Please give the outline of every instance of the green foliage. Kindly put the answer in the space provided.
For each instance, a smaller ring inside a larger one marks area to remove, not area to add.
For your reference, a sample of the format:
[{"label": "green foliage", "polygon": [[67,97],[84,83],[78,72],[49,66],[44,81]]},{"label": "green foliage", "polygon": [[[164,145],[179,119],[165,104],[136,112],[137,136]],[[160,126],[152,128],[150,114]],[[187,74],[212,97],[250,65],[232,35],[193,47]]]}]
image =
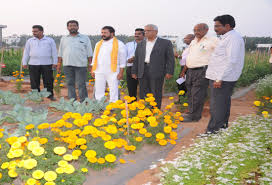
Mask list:
[{"label": "green foliage", "polygon": [[168,80],[165,80],[165,82],[164,89],[166,93],[169,92],[178,92],[177,82],[176,81],[179,77],[180,71],[181,73],[181,68],[179,63],[178,60],[176,60],[174,74],[172,78]]},{"label": "green foliage", "polygon": [[266,75],[271,73],[269,62],[269,57],[267,54],[263,53],[246,53],[245,58],[245,62],[243,70],[241,75],[236,85],[236,87],[240,87],[247,86],[262,78]]},{"label": "green foliage", "polygon": [[7,105],[13,105],[20,104],[24,104],[25,100],[25,98],[23,98],[18,94],[13,93],[10,91],[1,91],[0,89],[0,104]]},{"label": "green foliage", "polygon": [[105,102],[106,98],[103,98],[103,99],[99,101],[92,99],[87,98],[81,103],[72,99],[68,100],[64,100],[64,98],[62,97],[59,102],[54,102],[50,104],[50,107],[53,107],[57,109],[58,110],[66,112],[80,113],[82,115],[86,113],[98,113],[103,110],[105,110],[105,109],[108,104],[108,103]]},{"label": "green foliage", "polygon": [[268,97],[272,97],[272,75],[268,75],[264,78],[259,80],[257,84],[256,91],[256,95],[259,99],[260,98],[264,96]]},{"label": "green foliage", "polygon": [[50,91],[49,93],[45,87],[44,89],[42,89],[39,93],[37,89],[33,89],[32,91],[25,95],[26,99],[32,101],[36,103],[39,103],[43,101],[44,100],[42,99],[51,95]]}]

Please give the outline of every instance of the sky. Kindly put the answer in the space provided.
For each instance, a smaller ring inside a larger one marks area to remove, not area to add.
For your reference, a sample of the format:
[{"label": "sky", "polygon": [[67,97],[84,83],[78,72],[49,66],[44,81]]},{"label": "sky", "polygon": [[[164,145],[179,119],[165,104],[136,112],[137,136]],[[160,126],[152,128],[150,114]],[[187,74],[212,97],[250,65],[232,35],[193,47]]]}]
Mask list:
[{"label": "sky", "polygon": [[68,33],[66,27],[66,22],[71,19],[79,20],[80,33],[91,35],[95,35],[100,34],[101,28],[106,25],[110,25],[114,27],[117,35],[122,34],[133,35],[135,28],[142,27],[150,23],[158,25],[160,35],[171,35],[184,36],[185,34],[192,33],[193,27],[198,23],[207,23],[210,28],[209,34],[214,34],[213,27],[213,20],[217,15],[229,14],[235,17],[237,27],[235,29],[244,36],[268,36],[272,37],[272,0],[0,0],[0,24],[9,26],[3,32],[3,37],[15,34],[31,34],[31,27],[35,24],[39,24],[43,26],[45,30],[45,34],[63,35]]}]

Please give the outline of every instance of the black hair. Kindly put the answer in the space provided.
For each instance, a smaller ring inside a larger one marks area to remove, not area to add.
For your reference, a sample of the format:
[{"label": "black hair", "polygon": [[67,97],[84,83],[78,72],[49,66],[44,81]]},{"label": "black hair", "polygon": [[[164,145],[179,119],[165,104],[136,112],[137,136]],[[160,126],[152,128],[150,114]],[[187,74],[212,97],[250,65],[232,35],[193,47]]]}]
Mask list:
[{"label": "black hair", "polygon": [[101,29],[104,30],[106,29],[109,30],[110,33],[115,33],[115,29],[111,26],[105,26]]},{"label": "black hair", "polygon": [[38,29],[40,31],[44,31],[43,27],[40,25],[34,25],[33,24],[32,29]]},{"label": "black hair", "polygon": [[69,20],[67,23],[67,28],[70,23],[75,23],[78,27],[79,25],[78,21],[74,20]]},{"label": "black hair", "polygon": [[236,26],[234,17],[230,15],[220,15],[222,16],[218,16],[214,18],[214,21],[218,21],[219,22],[224,26],[227,24],[229,24],[231,28],[235,28],[235,26]]},{"label": "black hair", "polygon": [[145,34],[144,29],[142,28],[137,28],[136,27],[135,32],[138,31],[140,31],[144,36]]}]

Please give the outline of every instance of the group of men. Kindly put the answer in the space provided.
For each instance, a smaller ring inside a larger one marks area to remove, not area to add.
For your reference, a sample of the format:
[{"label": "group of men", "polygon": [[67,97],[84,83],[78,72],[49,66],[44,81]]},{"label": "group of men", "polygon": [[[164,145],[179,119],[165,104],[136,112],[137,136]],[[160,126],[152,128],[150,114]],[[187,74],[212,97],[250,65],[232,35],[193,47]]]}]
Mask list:
[{"label": "group of men", "polygon": [[184,43],[188,44],[188,48],[184,50],[181,56],[174,53],[171,41],[158,37],[158,26],[151,24],[147,24],[143,29],[138,27],[135,31],[135,40],[126,44],[126,45],[115,37],[115,31],[113,27],[109,26],[103,27],[101,31],[101,40],[95,44],[95,48],[93,53],[90,40],[87,35],[83,35],[78,32],[79,26],[78,21],[72,20],[67,22],[68,35],[61,38],[58,55],[55,43],[52,39],[43,35],[43,28],[39,25],[35,25],[32,30],[34,37],[28,40],[25,47],[23,59],[23,65],[25,69],[29,65],[31,88],[40,90],[40,76],[42,75],[45,88],[51,93],[49,99],[54,100],[53,87],[53,68],[57,69],[59,74],[62,68],[66,78],[68,90],[68,98],[77,98],[75,85],[77,85],[80,102],[83,102],[88,96],[86,85],[87,72],[88,70],[95,79],[94,94],[95,99],[100,100],[105,96],[106,83],[110,91],[110,102],[114,102],[119,99],[118,85],[124,74],[125,68],[129,95],[137,98],[137,87],[139,84],[140,99],[144,99],[147,93],[153,93],[158,108],[161,108],[163,85],[165,79],[169,79],[173,77],[175,62],[175,57],[180,59],[181,70],[180,77],[186,77],[186,81],[181,88],[187,90],[189,105],[189,111],[183,120],[188,122],[200,120],[209,85],[211,90],[210,105],[211,118],[206,132],[215,132],[222,128],[227,126],[230,112],[230,99],[233,88],[241,73],[243,67],[244,57],[244,43],[242,38],[234,29],[235,25],[235,21],[233,17],[229,15],[222,15],[214,19],[215,24],[214,28],[219,38],[206,36],[209,28],[206,23],[197,24],[194,28],[194,34],[188,34],[184,39]]}]

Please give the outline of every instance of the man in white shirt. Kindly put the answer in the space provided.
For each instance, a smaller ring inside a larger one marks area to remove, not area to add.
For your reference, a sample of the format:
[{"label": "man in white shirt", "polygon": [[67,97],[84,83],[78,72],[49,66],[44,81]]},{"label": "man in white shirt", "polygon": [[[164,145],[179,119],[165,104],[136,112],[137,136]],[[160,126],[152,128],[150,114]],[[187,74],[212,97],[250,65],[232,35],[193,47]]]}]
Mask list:
[{"label": "man in white shirt", "polygon": [[126,52],[126,48],[124,44],[114,36],[115,32],[114,28],[110,26],[106,26],[102,28],[101,33],[102,40],[97,43],[95,47],[94,54],[94,59],[92,63],[92,75],[95,79],[95,99],[100,100],[105,96],[106,83],[108,84],[110,92],[110,102],[114,102],[118,100],[118,86],[119,82],[123,77],[124,68],[126,67],[126,61],[127,57]]},{"label": "man in white shirt", "polygon": [[209,62],[210,57],[216,46],[217,42],[217,37],[211,37],[207,36],[208,29],[208,25],[204,23],[200,23],[202,24],[197,24],[194,28],[194,33],[196,38],[192,41],[188,49],[188,54],[186,58],[186,65],[183,70],[180,76],[182,77],[186,74],[186,84],[189,108],[189,112],[184,118],[184,122],[190,122],[199,121],[201,118],[204,105],[205,101],[207,95],[208,81],[205,77],[207,66]]},{"label": "man in white shirt", "polygon": [[24,50],[23,58],[22,60],[23,68],[27,69],[27,65],[29,66],[29,70],[31,86],[31,89],[37,89],[40,93],[40,77],[42,76],[44,86],[51,94],[48,98],[53,101],[55,100],[53,92],[53,68],[55,68],[57,63],[57,51],[55,41],[51,38],[43,35],[43,27],[39,25],[34,25],[32,28],[33,37],[27,40]]},{"label": "man in white shirt", "polygon": [[60,74],[61,70],[61,66],[63,62],[63,70],[66,77],[66,81],[68,89],[68,98],[77,100],[75,84],[77,84],[79,97],[82,103],[88,96],[86,85],[87,73],[87,68],[91,73],[91,65],[93,53],[91,43],[89,37],[78,32],[79,26],[79,22],[75,20],[71,20],[67,22],[67,28],[70,34],[62,37],[60,42],[58,58],[58,65],[57,70]]},{"label": "man in white shirt", "polygon": [[235,85],[241,74],[244,65],[245,47],[244,41],[241,35],[234,30],[235,26],[235,22],[234,18],[230,15],[223,15],[215,18],[214,21],[215,22],[214,27],[216,33],[220,36],[220,40],[211,57],[206,74],[206,78],[208,78],[211,91],[210,104],[210,111],[211,117],[208,125],[207,132],[213,133],[217,131],[221,128],[225,128],[228,126],[228,122],[230,114],[231,98],[232,92]]},{"label": "man in white shirt", "polygon": [[[176,52],[175,57],[179,59],[180,59],[180,63],[179,61],[181,68],[180,77],[184,77],[185,75],[181,72],[183,72],[183,69],[186,65],[186,59],[188,55],[189,51],[189,47],[188,47],[192,41],[195,37],[194,34],[188,34],[183,38],[183,42],[187,45],[185,49],[183,50],[182,55],[178,55]],[[185,83],[185,82],[181,84],[178,84],[178,89],[181,90],[185,91],[185,94],[182,96],[185,96],[187,91],[187,89]]]},{"label": "man in white shirt", "polygon": [[137,45],[137,43],[141,42],[144,38],[144,29],[140,28],[136,28],[138,29],[135,29],[135,35],[134,33],[135,40],[126,44],[127,54],[127,61],[126,74],[127,86],[130,98],[131,97],[137,97],[137,90],[138,80],[131,77],[131,71],[135,57],[135,52]]}]

